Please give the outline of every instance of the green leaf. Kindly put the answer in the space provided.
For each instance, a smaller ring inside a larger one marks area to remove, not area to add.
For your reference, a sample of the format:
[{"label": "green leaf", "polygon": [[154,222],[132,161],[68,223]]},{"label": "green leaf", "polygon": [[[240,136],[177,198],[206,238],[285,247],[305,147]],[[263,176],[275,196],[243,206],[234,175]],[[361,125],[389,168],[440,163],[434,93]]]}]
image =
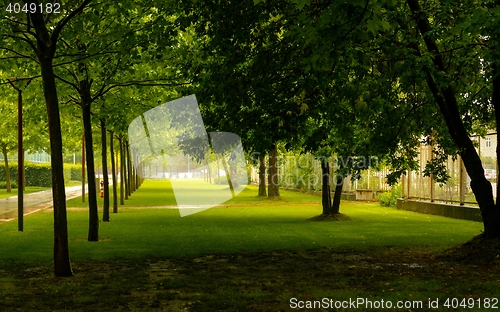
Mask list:
[{"label": "green leaf", "polygon": [[450,29],[450,33],[454,35],[459,35],[461,32],[463,28],[463,26],[461,25],[458,25],[454,26],[454,27]]}]

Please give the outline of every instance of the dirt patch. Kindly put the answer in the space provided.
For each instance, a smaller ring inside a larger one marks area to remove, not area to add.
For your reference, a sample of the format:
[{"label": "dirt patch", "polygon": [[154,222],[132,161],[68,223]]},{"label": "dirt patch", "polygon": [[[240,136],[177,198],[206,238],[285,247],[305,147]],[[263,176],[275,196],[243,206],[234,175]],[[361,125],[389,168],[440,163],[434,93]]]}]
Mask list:
[{"label": "dirt patch", "polygon": [[[51,267],[22,268],[15,266],[3,271],[2,278],[11,285],[0,294],[0,311],[68,310],[79,311],[289,311],[291,298],[307,300],[362,298],[393,300],[424,300],[451,297],[476,298],[498,297],[500,281],[500,263],[462,262],[446,253],[447,258],[428,252],[406,248],[393,248],[385,246],[373,251],[338,250],[330,247],[314,250],[277,251],[262,253],[243,253],[227,255],[205,255],[192,258],[177,259],[159,258],[131,260],[117,259],[110,261],[81,261],[73,263],[74,277],[61,279],[53,277]],[[365,308],[359,308],[355,311],[373,311]],[[414,311],[417,309],[401,309],[397,311]],[[305,309],[309,311],[320,311],[320,309]],[[341,312],[353,309],[336,309]]]},{"label": "dirt patch", "polygon": [[484,264],[487,263],[500,263],[500,239],[487,239],[482,236],[484,235],[478,235],[472,240],[448,250],[437,258],[452,261],[456,261],[468,263]]},{"label": "dirt patch", "polygon": [[353,220],[348,216],[344,214],[338,213],[340,214],[322,214],[318,216],[309,219],[307,220],[314,221],[326,222],[333,221],[349,221]]}]

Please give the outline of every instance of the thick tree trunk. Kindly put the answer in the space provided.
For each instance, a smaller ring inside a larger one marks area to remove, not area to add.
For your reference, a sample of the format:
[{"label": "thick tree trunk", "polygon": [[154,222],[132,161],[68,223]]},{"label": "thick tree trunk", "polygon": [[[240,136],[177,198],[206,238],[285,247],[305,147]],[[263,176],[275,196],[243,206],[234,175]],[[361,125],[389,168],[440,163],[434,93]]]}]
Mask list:
[{"label": "thick tree trunk", "polygon": [[53,69],[52,64],[55,47],[55,43],[51,42],[49,35],[41,14],[35,14],[30,16],[37,34],[38,57],[41,71],[48,122],[51,156],[52,186],[53,202],[54,224],[54,272],[57,277],[73,276],[69,257],[66,201],[63,164],[61,127],[58,98]]},{"label": "thick tree trunk", "polygon": [[4,159],[5,170],[6,180],[6,189],[7,193],[11,193],[12,191],[11,185],[10,170],[8,160],[7,144],[6,143],[2,143],[2,151]]},{"label": "thick tree trunk", "polygon": [[332,203],[331,202],[330,176],[329,164],[326,158],[322,157],[321,161],[322,177],[322,202],[323,214],[331,214]]},{"label": "thick tree trunk", "polygon": [[102,149],[102,167],[104,187],[103,193],[104,197],[103,206],[103,222],[110,222],[109,192],[109,188],[107,158],[107,143],[106,128],[105,119],[101,119],[100,122],[101,129]]},{"label": "thick tree trunk", "polygon": [[118,212],[118,208],[117,187],[117,177],[115,168],[116,164],[115,165],[114,148],[114,133],[112,130],[110,133],[110,147],[112,175],[113,186],[112,184],[113,192],[113,213],[117,213]]},{"label": "thick tree trunk", "polygon": [[89,207],[89,220],[88,241],[98,241],[98,229],[99,225],[98,210],[95,179],[95,168],[93,148],[92,126],[91,121],[91,103],[90,90],[91,82],[87,80],[82,80],[80,83],[81,101],[84,127],[87,173],[87,180],[89,192],[88,191]]},{"label": "thick tree trunk", "polygon": [[336,182],[335,191],[331,208],[331,213],[334,214],[339,214],[340,212],[341,193],[342,193],[344,179],[342,175],[338,174],[337,173]]},{"label": "thick tree trunk", "polygon": [[268,196],[269,198],[276,197],[280,196],[278,181],[278,172],[277,155],[277,151],[276,147],[270,152],[269,156],[268,177]]},{"label": "thick tree trunk", "polygon": [[261,155],[260,157],[259,155],[259,164],[260,162],[259,171],[259,187],[258,196],[267,196],[266,187],[266,171],[265,156]]},{"label": "thick tree trunk", "polygon": [[[425,68],[427,76],[427,83],[434,97],[445,120],[447,127],[452,138],[455,143],[460,149],[460,154],[463,160],[464,165],[471,180],[471,188],[479,205],[483,221],[484,229],[484,236],[488,238],[496,238],[500,237],[500,218],[497,206],[494,201],[491,183],[484,177],[484,171],[481,160],[462,121],[457,102],[456,94],[451,85],[449,85],[444,88],[437,84],[430,70]],[[407,0],[408,5],[415,16],[418,28],[424,40],[428,51],[434,55],[433,59],[434,65],[437,71],[446,75],[447,71],[442,56],[436,43],[431,35],[432,30],[427,17],[420,7],[418,0]],[[493,99],[495,109],[500,106],[498,100]],[[494,89],[499,83],[494,81]],[[493,96],[498,95],[498,91],[494,91]]]}]

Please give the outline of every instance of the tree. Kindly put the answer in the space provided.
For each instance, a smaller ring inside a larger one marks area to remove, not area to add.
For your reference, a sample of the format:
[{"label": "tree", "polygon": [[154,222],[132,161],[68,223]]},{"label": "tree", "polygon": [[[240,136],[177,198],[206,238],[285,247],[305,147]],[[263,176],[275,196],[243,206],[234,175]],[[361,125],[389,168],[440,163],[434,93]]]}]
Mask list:
[{"label": "tree", "polygon": [[[429,11],[423,9],[417,0],[407,0],[410,11],[421,36],[422,46],[414,46],[415,54],[419,57],[430,57],[432,62],[425,64],[421,68],[426,75],[426,82],[445,121],[451,138],[458,148],[466,169],[471,179],[471,187],[475,195],[480,208],[484,226],[484,237],[489,238],[500,238],[500,204],[494,201],[491,183],[485,177],[482,163],[471,139],[471,134],[465,125],[466,119],[460,109],[460,89],[461,85],[452,77],[459,71],[455,66],[444,65],[451,60],[444,60],[443,51],[447,44],[439,46],[436,39],[432,34],[435,28],[429,22]],[[491,55],[499,55],[494,51],[499,49],[500,41],[498,27],[500,23],[500,2],[497,1],[496,6],[490,7],[495,10],[489,10],[486,2],[481,5],[483,10],[480,15],[491,22],[486,22],[486,27],[477,26],[469,27],[468,31],[473,31],[472,41],[487,45],[486,55],[488,59],[487,74],[492,86],[492,94],[489,100],[494,110],[497,123],[497,131],[499,128],[500,118],[500,63],[497,58],[490,58]],[[466,49],[469,39],[454,45],[461,49]],[[466,55],[471,62],[478,63],[478,55]],[[457,7],[460,13],[468,12],[469,8]],[[452,26],[462,28],[466,21],[462,20],[460,24]],[[482,40],[481,36],[487,36],[487,40]],[[469,58],[476,58],[475,62]],[[447,42],[449,38],[444,38]],[[458,86],[459,91],[455,91]]]},{"label": "tree", "polygon": [[[215,1],[208,2],[182,1],[185,14],[179,17],[180,23],[184,25],[186,30],[196,35],[194,53],[190,54],[187,67],[194,78],[193,88],[200,101],[200,107],[205,123],[210,131],[220,131],[233,132],[239,135],[247,152],[255,157],[269,154],[268,178],[269,186],[268,197],[279,196],[277,173],[277,152],[276,145],[284,141],[287,149],[296,146],[300,140],[296,132],[304,130],[304,125],[308,118],[308,103],[299,101],[300,95],[309,81],[301,65],[301,49],[288,37],[284,36],[283,32],[289,24],[298,18],[296,9],[286,1],[272,1],[255,6],[250,2],[246,1],[235,3]],[[262,195],[264,179],[260,178],[260,195]],[[226,77],[222,82],[220,77]]]},{"label": "tree", "polygon": [[17,120],[15,112],[16,111],[12,104],[14,101],[9,101],[10,97],[2,99],[2,103],[0,106],[0,115],[2,118],[2,122],[0,126],[0,130],[2,134],[0,141],[0,145],[1,151],[3,155],[5,168],[6,182],[6,192],[11,193],[12,189],[11,187],[10,170],[8,159],[8,153],[16,147],[17,138],[16,133],[15,120]]},{"label": "tree", "polygon": [[[422,8],[419,0],[409,0],[405,3],[386,1],[366,1],[315,3],[308,1],[292,1],[300,3],[306,18],[299,21],[298,27],[289,29],[289,35],[294,37],[305,50],[313,51],[305,56],[305,63],[312,69],[330,71],[339,55],[360,56],[359,69],[354,77],[364,77],[354,86],[363,91],[356,105],[360,114],[355,118],[365,122],[366,136],[371,138],[371,150],[385,156],[395,171],[388,177],[392,182],[408,169],[414,168],[416,149],[422,142],[434,145],[436,155],[443,155],[427,165],[426,174],[434,173],[444,181],[446,177],[438,164],[444,160],[444,156],[460,154],[471,179],[471,186],[481,209],[484,225],[484,237],[499,237],[499,208],[493,199],[491,185],[485,178],[480,160],[470,139],[470,135],[481,132],[480,128],[490,124],[493,113],[498,114],[498,46],[499,4],[491,1],[469,1],[465,3],[429,1]],[[351,16],[349,12],[363,12]],[[346,17],[350,23],[343,23]]]},{"label": "tree", "polygon": [[[52,183],[54,215],[54,271],[56,276],[72,276],[72,272],[69,259],[64,181],[62,151],[62,143],[58,96],[53,68],[54,57],[61,32],[68,23],[89,4],[91,0],[86,0],[75,7],[67,7],[67,12],[58,16],[44,15],[39,11],[29,12],[25,15],[19,14],[13,14],[8,18],[2,19],[2,23],[8,32],[2,35],[3,46],[2,50],[12,53],[14,58],[22,57],[30,59],[38,64],[43,82],[43,89],[45,98],[51,148]],[[32,5],[39,6],[39,1],[35,0],[24,1],[28,6]],[[32,55],[23,54],[28,53]]]}]

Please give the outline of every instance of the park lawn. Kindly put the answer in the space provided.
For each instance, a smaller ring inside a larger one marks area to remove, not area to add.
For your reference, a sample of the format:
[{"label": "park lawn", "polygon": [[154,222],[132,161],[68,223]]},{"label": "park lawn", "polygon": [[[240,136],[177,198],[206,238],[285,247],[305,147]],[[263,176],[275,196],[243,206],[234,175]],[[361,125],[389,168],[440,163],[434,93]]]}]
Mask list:
[{"label": "park lawn", "polygon": [[[377,203],[343,202],[340,210],[351,217],[353,221],[335,222],[317,222],[309,219],[321,213],[320,197],[282,189],[281,199],[271,200],[256,197],[257,187],[249,186],[236,198],[218,207],[181,218],[178,209],[164,208],[148,208],[135,202],[156,206],[169,206],[176,201],[167,196],[169,185],[164,181],[146,181],[111,218],[111,222],[100,222],[100,242],[86,242],[88,211],[77,208],[68,211],[70,253],[76,276],[68,279],[57,279],[51,276],[52,242],[52,215],[49,210],[26,216],[24,233],[17,232],[15,222],[0,224],[0,285],[5,294],[0,303],[0,309],[7,310],[21,307],[40,310],[56,310],[69,309],[78,311],[117,310],[136,310],[173,311],[185,308],[192,311],[247,310],[254,311],[287,309],[291,297],[303,300],[320,300],[325,297],[345,300],[360,297],[390,300],[401,300],[455,297],[492,297],[500,292],[498,263],[486,268],[436,260],[434,256],[481,233],[481,223],[421,214],[381,207]],[[31,297],[37,298],[19,302],[14,299]]]},{"label": "park lawn", "polygon": [[[48,187],[28,186],[27,186],[24,191],[24,194],[37,193],[35,192],[45,191],[51,189]],[[5,189],[0,189],[0,199],[2,198],[6,198],[19,195],[18,194],[18,190],[13,188],[11,193],[7,193],[7,190]]]}]

